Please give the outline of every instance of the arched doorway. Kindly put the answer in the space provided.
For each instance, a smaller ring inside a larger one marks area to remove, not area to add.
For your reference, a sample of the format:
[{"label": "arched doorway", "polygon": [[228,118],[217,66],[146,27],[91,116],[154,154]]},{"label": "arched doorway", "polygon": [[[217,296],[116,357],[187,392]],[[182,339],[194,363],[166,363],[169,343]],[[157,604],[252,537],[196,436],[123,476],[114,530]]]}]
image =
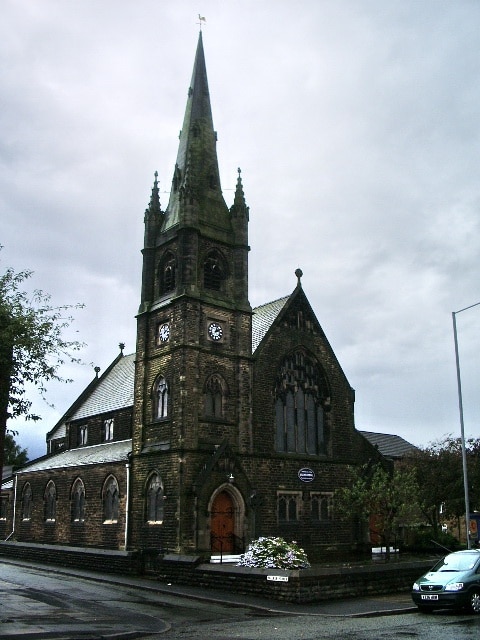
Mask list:
[{"label": "arched doorway", "polygon": [[232,553],[236,551],[235,534],[235,513],[234,502],[231,494],[224,489],[216,495],[213,501],[210,513],[211,519],[211,546],[212,552],[221,553]]}]

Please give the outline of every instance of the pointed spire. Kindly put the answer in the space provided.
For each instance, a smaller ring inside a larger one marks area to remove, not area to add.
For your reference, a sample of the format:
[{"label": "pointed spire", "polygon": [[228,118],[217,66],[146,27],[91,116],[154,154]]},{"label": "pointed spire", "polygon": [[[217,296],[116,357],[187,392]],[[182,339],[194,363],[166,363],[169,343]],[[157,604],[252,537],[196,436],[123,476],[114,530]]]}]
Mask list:
[{"label": "pointed spire", "polygon": [[159,194],[158,173],[159,172],[155,171],[154,176],[154,183],[152,189],[149,206],[148,205],[146,213],[160,213],[161,211],[160,199]]},{"label": "pointed spire", "polygon": [[233,218],[237,217],[241,215],[245,216],[247,221],[249,217],[249,208],[246,204],[243,187],[241,175],[241,169],[237,168],[238,174],[234,198],[234,202],[230,210]]},{"label": "pointed spire", "polygon": [[180,141],[177,158],[177,164],[184,178],[189,152],[192,147],[193,141],[201,136],[210,138],[208,142],[211,148],[209,150],[216,160],[216,152],[215,148],[216,136],[213,127],[213,122],[207,76],[202,35],[200,31],[197,47],[193,71],[188,93],[188,97],[182,130],[180,136]]},{"label": "pointed spire", "polygon": [[180,139],[169,202],[166,212],[164,230],[179,223],[211,223],[213,219],[217,226],[229,228],[228,209],[222,196],[216,147],[217,137],[214,130],[202,37],[200,31],[196,52],[192,76],[188,92],[187,102]]},{"label": "pointed spire", "polygon": [[244,194],[242,181],[241,176],[241,168],[237,168],[238,175],[235,194],[234,201],[234,205],[239,206],[245,206],[246,204]]}]

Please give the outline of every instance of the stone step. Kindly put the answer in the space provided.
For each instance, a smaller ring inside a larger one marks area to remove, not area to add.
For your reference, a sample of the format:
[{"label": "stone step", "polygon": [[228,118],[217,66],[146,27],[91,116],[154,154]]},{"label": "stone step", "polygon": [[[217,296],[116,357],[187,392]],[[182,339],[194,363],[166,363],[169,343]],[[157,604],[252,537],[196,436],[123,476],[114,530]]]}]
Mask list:
[{"label": "stone step", "polygon": [[212,555],[210,561],[210,563],[224,563],[222,564],[228,563],[232,564],[233,563],[237,564],[240,560],[241,554],[223,554],[223,556],[217,555]]}]

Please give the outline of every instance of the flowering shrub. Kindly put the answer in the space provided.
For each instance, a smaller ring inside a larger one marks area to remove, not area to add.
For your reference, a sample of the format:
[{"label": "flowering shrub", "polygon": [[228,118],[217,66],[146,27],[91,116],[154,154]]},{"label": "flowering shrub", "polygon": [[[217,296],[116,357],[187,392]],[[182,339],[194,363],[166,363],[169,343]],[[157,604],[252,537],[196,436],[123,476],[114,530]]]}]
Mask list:
[{"label": "flowering shrub", "polygon": [[251,543],[245,553],[241,555],[238,566],[290,569],[300,569],[310,567],[306,554],[294,541],[290,543],[279,537],[261,537]]}]

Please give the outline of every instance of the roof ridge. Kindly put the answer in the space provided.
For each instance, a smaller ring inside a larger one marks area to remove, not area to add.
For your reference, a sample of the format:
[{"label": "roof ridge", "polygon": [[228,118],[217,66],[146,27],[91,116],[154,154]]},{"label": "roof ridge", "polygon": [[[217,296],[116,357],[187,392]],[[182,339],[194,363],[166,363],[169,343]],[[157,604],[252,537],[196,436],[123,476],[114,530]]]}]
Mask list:
[{"label": "roof ridge", "polygon": [[261,308],[281,301],[286,300],[290,298],[291,294],[287,294],[289,295],[286,295],[276,299],[269,302],[264,303],[253,308],[253,312],[254,311]]}]

